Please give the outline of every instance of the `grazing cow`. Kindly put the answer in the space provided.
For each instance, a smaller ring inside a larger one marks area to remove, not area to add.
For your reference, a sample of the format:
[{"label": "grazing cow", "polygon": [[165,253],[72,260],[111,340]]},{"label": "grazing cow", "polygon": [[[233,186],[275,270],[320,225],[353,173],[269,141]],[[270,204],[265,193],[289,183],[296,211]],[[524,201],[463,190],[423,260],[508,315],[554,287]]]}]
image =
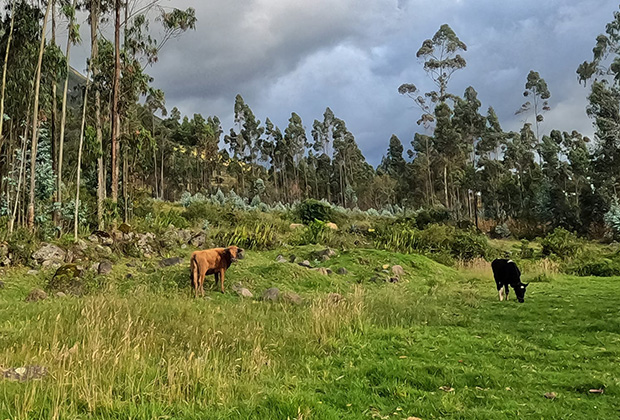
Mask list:
[{"label": "grazing cow", "polygon": [[196,251],[192,253],[190,261],[190,278],[195,291],[195,297],[198,297],[199,290],[204,297],[204,289],[203,287],[205,275],[214,274],[216,287],[219,279],[221,287],[221,292],[224,293],[224,283],[225,271],[229,268],[232,263],[244,258],[244,250],[235,246],[231,246],[227,248],[218,248]]},{"label": "grazing cow", "polygon": [[503,301],[505,293],[506,300],[508,300],[509,290],[509,286],[513,288],[517,297],[517,299],[520,303],[524,303],[524,297],[528,284],[522,283],[520,279],[521,274],[515,262],[508,259],[495,259],[491,264],[499,296],[499,300]]}]

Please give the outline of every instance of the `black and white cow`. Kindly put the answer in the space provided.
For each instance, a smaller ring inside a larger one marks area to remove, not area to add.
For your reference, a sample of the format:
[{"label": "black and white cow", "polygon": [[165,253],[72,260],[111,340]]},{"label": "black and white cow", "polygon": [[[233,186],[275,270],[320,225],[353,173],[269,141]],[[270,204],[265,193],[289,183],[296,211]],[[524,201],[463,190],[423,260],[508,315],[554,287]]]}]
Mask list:
[{"label": "black and white cow", "polygon": [[514,261],[507,259],[495,259],[491,264],[499,296],[499,300],[503,302],[504,296],[508,301],[509,290],[509,286],[513,288],[517,297],[517,299],[520,303],[524,303],[524,297],[528,284],[522,283],[520,279],[521,273]]}]

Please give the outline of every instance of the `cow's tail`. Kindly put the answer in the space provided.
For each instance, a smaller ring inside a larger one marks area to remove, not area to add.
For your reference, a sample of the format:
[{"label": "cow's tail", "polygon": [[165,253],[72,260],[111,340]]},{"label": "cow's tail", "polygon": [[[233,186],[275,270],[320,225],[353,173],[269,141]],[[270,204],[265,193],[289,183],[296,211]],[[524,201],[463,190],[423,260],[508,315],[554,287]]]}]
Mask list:
[{"label": "cow's tail", "polygon": [[198,270],[198,266],[195,257],[196,256],[192,256],[190,260],[190,275],[191,285],[195,290],[198,286],[198,277],[199,275]]}]

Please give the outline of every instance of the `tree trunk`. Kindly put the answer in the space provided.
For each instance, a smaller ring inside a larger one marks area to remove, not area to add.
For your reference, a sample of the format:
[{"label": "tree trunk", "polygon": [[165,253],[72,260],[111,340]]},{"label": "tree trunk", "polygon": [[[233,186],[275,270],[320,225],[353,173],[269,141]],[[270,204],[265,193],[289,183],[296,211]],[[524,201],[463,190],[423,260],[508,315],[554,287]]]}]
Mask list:
[{"label": "tree trunk", "polygon": [[[62,170],[63,162],[64,144],[66,121],[68,88],[69,74],[71,69],[70,64],[71,35],[74,29],[74,18],[69,23],[69,32],[67,40],[66,53],[67,69],[66,67],[67,74],[64,82],[63,93],[63,98],[61,114],[61,121],[58,154],[58,158],[57,187],[56,185],[57,195],[56,200],[58,203],[58,208],[61,212],[62,202]],[[73,0],[72,7],[75,11],[76,4],[76,0]],[[60,218],[58,214],[58,219]]]},{"label": "tree trunk", "polygon": [[6,80],[7,70],[9,55],[13,34],[15,15],[15,0],[13,0],[11,4],[11,19],[10,26],[5,54],[5,58],[3,68],[2,81],[2,85],[0,95],[0,153],[4,140],[3,132],[4,112],[4,102],[6,87]]},{"label": "tree trunk", "polygon": [[[51,121],[51,129],[50,136],[51,146],[52,168],[53,173],[57,173],[58,167],[58,163],[56,138],[57,126],[56,128],[57,118],[57,85],[56,74],[52,79],[52,98]],[[51,45],[56,46],[56,27],[55,0],[50,0],[52,3],[51,17],[52,25],[52,32]],[[59,208],[55,207],[53,213],[53,221],[54,225],[58,226],[60,222],[60,213]],[[57,203],[58,191],[58,185],[53,195],[53,201]],[[67,64],[69,61],[67,56],[67,58]]]},{"label": "tree trunk", "polygon": [[447,164],[444,164],[444,169],[443,173],[444,181],[444,189],[445,201],[445,205],[447,209],[450,209],[449,197],[448,192],[447,171]]},{"label": "tree trunk", "polygon": [[[25,157],[27,138],[27,128],[28,124],[26,124],[24,135],[23,138],[22,143],[20,169],[18,181],[17,189],[15,193],[15,201],[14,205],[8,225],[8,229],[9,233],[12,233],[14,229],[14,225],[17,215],[18,203],[23,200],[20,200],[20,196],[22,184],[22,181],[24,177],[25,167],[26,158]],[[9,209],[10,212],[10,206]]]},{"label": "tree trunk", "polygon": [[78,155],[76,183],[76,193],[74,215],[74,241],[78,242],[79,212],[79,204],[81,173],[82,152],[83,146],[84,135],[87,105],[88,93],[90,85],[90,69],[92,66],[92,61],[86,74],[87,78],[86,85],[84,92],[83,100],[82,117],[80,131]]},{"label": "tree trunk", "polygon": [[160,197],[163,201],[164,197],[164,154],[163,139],[162,141],[161,159],[160,162],[161,167],[160,178],[160,185],[161,195]]},{"label": "tree trunk", "polygon": [[120,33],[122,0],[115,0],[115,24],[114,33],[115,53],[114,76],[112,90],[111,117],[111,165],[112,175],[111,196],[113,205],[117,205],[118,201],[119,163],[118,160],[118,153],[119,149],[118,144],[120,133],[119,91],[121,72],[120,47]]},{"label": "tree trunk", "polygon": [[[103,140],[101,116],[101,97],[99,89],[95,84],[95,122],[97,146],[98,150],[97,167],[98,180],[97,185],[97,211],[98,229],[103,231],[104,227],[103,215],[104,209],[104,202],[106,194],[106,183],[104,162],[103,153]],[[99,0],[91,0],[90,16],[89,16],[91,31],[91,62],[93,63],[91,70],[92,76],[94,80],[98,72],[97,66],[93,64],[98,60],[98,35],[99,9]]]},{"label": "tree trunk", "polygon": [[41,76],[42,59],[45,46],[45,37],[47,26],[47,22],[51,8],[52,2],[49,2],[47,6],[41,33],[41,40],[39,50],[38,61],[35,80],[34,105],[33,110],[32,137],[31,148],[30,189],[27,220],[28,226],[31,231],[34,230],[36,173],[36,160],[38,141],[38,130],[39,96]]}]

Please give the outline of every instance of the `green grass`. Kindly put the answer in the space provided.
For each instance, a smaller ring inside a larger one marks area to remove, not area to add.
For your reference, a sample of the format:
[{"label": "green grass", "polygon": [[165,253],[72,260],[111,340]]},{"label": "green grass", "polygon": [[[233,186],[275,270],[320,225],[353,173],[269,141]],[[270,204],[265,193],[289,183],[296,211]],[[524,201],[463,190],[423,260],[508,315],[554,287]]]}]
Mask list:
[{"label": "green grass", "polygon": [[[207,291],[208,299],[191,299],[187,265],[160,268],[155,261],[128,267],[122,259],[98,291],[86,297],[51,298],[37,303],[23,302],[28,290],[43,285],[51,273],[28,276],[25,269],[11,269],[2,276],[6,289],[0,289],[0,367],[45,366],[50,374],[42,380],[19,383],[0,379],[0,418],[23,419],[164,419],[341,419],[418,417],[424,419],[611,419],[620,417],[620,319],[618,313],[620,278],[583,278],[553,275],[545,282],[531,283],[525,303],[499,302],[488,269],[455,270],[418,255],[405,255],[373,250],[351,250],[316,266],[347,268],[350,274],[325,276],[294,264],[274,262],[278,254],[307,259],[317,247],[300,247],[268,252],[248,252],[246,259],[236,263],[226,275],[227,294]],[[305,299],[303,305],[273,304],[254,299],[243,300],[232,293],[229,286],[239,281],[258,297],[268,286],[298,293]],[[383,264],[401,264],[407,273],[399,283],[375,283],[368,281]],[[346,300],[335,304],[327,294],[340,292]],[[604,386],[603,395],[591,395],[588,390]],[[556,400],[544,399],[545,392],[556,392]]]}]

